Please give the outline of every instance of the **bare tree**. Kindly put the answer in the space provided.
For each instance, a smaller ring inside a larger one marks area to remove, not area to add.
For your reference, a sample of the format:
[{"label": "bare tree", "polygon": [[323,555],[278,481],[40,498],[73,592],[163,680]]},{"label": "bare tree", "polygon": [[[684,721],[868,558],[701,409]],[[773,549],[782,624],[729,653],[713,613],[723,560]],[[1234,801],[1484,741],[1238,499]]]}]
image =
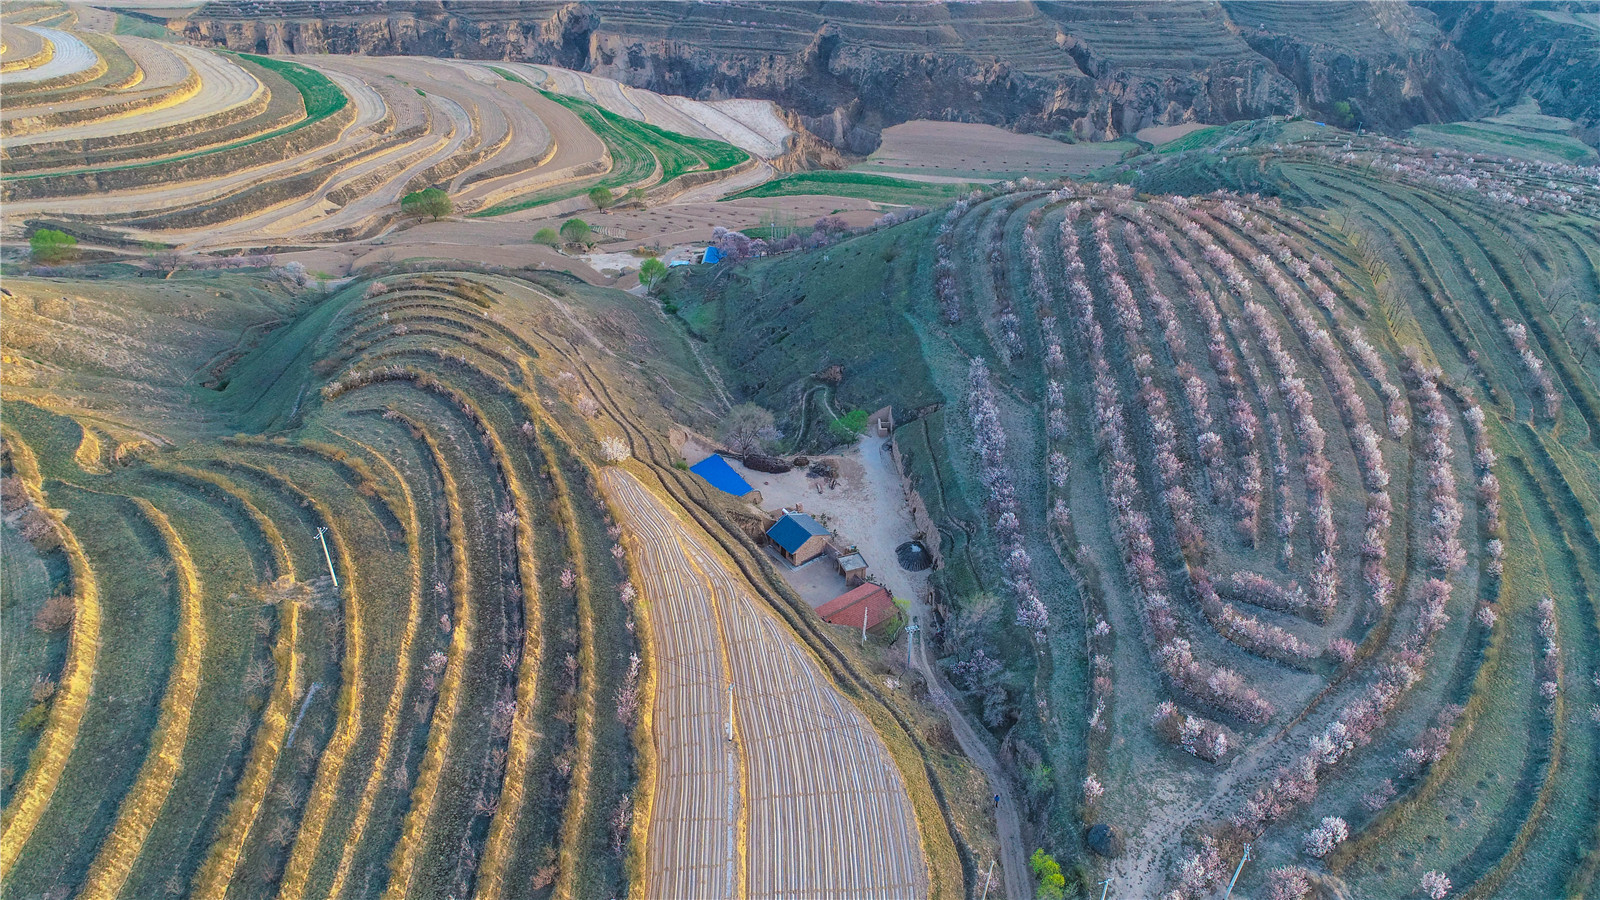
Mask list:
[{"label": "bare tree", "polygon": [[719,429],[719,435],[724,444],[730,451],[742,455],[761,452],[781,437],[771,412],[755,404],[745,403],[732,408],[723,420]]}]

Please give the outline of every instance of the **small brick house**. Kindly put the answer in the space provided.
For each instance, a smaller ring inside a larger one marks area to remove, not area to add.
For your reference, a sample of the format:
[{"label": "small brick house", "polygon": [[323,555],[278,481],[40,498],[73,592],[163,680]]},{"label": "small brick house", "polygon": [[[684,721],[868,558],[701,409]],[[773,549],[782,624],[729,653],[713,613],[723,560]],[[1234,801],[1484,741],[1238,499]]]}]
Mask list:
[{"label": "small brick house", "polygon": [[800,566],[824,553],[828,545],[829,531],[804,512],[784,510],[782,515],[766,534],[783,558],[794,566]]},{"label": "small brick house", "polygon": [[817,608],[818,615],[829,623],[870,630],[889,620],[896,614],[897,608],[888,590],[879,584],[864,583]]}]

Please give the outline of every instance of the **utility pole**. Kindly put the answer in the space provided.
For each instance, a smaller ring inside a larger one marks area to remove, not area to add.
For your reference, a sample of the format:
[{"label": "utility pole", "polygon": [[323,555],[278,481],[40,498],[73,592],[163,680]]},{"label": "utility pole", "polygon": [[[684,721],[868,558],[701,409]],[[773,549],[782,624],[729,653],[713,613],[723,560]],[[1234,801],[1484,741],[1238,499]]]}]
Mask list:
[{"label": "utility pole", "polygon": [[317,531],[317,535],[324,551],[325,557],[333,586],[338,587],[338,583],[325,538],[326,527],[319,527]]},{"label": "utility pole", "polygon": [[1101,900],[1105,900],[1109,887],[1110,879],[1108,878],[1101,881],[1103,888],[1101,898]]},{"label": "utility pole", "polygon": [[1245,862],[1250,859],[1251,845],[1247,842],[1244,846],[1244,852],[1228,887],[1224,900],[1228,900],[1231,896],[1232,891],[1239,875]]},{"label": "utility pole", "polygon": [[982,894],[981,900],[986,900],[988,890],[992,880],[992,874],[995,863],[995,861],[991,859],[991,864],[986,875],[985,885]]},{"label": "utility pole", "polygon": [[907,627],[908,668],[915,668],[914,655],[915,634],[920,630],[914,616],[912,625]]},{"label": "utility pole", "polygon": [[868,617],[868,606],[863,602],[863,618],[861,634],[861,641],[864,646],[866,643],[866,633]]},{"label": "utility pole", "polygon": [[731,742],[734,736],[734,699],[733,686],[730,681],[728,688],[729,705],[727,727],[727,740]]}]

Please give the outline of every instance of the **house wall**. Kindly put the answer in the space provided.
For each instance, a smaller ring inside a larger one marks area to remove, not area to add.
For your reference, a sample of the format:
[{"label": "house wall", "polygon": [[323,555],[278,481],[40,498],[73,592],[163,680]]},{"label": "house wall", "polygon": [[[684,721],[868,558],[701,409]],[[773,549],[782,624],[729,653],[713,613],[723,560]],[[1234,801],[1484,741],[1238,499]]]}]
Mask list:
[{"label": "house wall", "polygon": [[793,555],[793,561],[795,565],[800,565],[824,553],[828,544],[828,537],[819,535],[809,538]]}]

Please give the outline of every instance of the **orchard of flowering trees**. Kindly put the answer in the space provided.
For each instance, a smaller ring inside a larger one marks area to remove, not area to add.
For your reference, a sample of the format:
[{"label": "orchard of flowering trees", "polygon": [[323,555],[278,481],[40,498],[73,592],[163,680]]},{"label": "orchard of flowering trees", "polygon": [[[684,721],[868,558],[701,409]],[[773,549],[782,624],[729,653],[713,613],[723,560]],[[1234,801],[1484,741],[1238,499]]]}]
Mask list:
[{"label": "orchard of flowering trees", "polygon": [[[1204,898],[1221,888],[1245,841],[1270,848],[1272,864],[1253,877],[1254,896],[1308,897],[1327,871],[1381,881],[1362,855],[1381,834],[1416,832],[1414,810],[1472,759],[1465,749],[1487,738],[1479,717],[1514,715],[1517,703],[1488,700],[1495,682],[1522,680],[1510,697],[1535,697],[1552,724],[1600,706],[1592,678],[1573,679],[1572,641],[1561,641],[1563,599],[1553,587],[1531,600],[1512,574],[1529,563],[1514,533],[1597,503],[1584,488],[1568,494],[1561,480],[1586,471],[1587,457],[1567,457],[1600,421],[1600,403],[1569,409],[1584,331],[1552,327],[1537,305],[1510,297],[1545,274],[1513,243],[1444,250],[1433,244],[1390,252],[1369,237],[1375,223],[1410,221],[1397,195],[1432,166],[1414,157],[1372,192],[1371,210],[1362,222],[1296,205],[1297,194],[1144,195],[1126,185],[1012,191],[964,200],[936,228],[932,269],[936,308],[965,360],[963,416],[984,530],[994,545],[993,574],[1038,653],[1068,667],[1081,691],[1036,700],[1044,735],[1076,721],[1084,754],[1057,778],[1085,817],[1137,827],[1146,784],[1112,761],[1130,748],[1159,747],[1150,778],[1196,804],[1191,827],[1145,834],[1162,849],[1151,896]],[[1283,153],[1310,173],[1296,186],[1336,204],[1338,155],[1304,148]],[[1562,571],[1568,544],[1586,568],[1600,553],[1581,526],[1568,526],[1564,538],[1538,544],[1548,571]],[[989,659],[968,648],[951,670],[986,708]],[[1487,175],[1483,163],[1453,158],[1442,165],[1525,192],[1531,169]],[[1516,364],[1488,369],[1482,348]],[[1456,311],[1469,290],[1486,308]],[[1573,209],[1546,191],[1536,203]],[[1521,460],[1508,470],[1505,446]]]},{"label": "orchard of flowering trees", "polygon": [[1005,454],[1006,438],[987,365],[980,358],[972,362],[969,373],[968,405],[973,437],[973,450],[978,457],[980,478],[987,491],[986,506],[1002,552],[1002,565],[1016,598],[1016,622],[1042,636],[1049,623],[1049,613],[1033,583],[1030,557],[1024,545],[1022,525],[1018,515],[1020,507],[1007,467]]}]

